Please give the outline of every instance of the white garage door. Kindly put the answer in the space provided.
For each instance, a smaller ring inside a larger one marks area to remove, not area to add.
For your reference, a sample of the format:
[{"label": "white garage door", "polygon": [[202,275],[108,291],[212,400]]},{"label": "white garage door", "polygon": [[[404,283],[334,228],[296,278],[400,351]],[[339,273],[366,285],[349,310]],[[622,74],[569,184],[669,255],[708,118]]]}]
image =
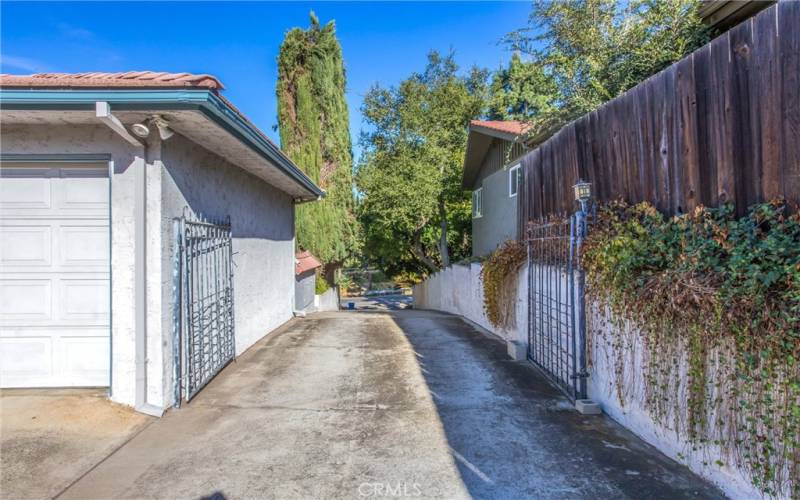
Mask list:
[{"label": "white garage door", "polygon": [[11,166],[4,164],[0,171],[0,387],[107,386],[109,365],[109,234],[108,214],[109,191],[106,166],[47,165]]}]

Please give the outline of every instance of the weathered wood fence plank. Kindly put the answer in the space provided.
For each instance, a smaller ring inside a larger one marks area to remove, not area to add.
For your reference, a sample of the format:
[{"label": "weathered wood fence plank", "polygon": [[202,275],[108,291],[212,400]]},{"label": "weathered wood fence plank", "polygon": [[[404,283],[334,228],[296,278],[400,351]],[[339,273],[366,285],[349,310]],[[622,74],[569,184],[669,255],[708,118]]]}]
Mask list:
[{"label": "weathered wood fence plank", "polygon": [[526,221],[557,213],[571,212],[575,206],[571,187],[579,178],[592,182],[595,198],[601,202],[621,198],[633,203],[646,200],[667,214],[687,212],[700,205],[715,206],[732,201],[740,214],[754,203],[782,196],[794,204],[800,204],[800,1],[776,4],[596,110],[567,125],[524,158],[519,227],[523,229]]}]

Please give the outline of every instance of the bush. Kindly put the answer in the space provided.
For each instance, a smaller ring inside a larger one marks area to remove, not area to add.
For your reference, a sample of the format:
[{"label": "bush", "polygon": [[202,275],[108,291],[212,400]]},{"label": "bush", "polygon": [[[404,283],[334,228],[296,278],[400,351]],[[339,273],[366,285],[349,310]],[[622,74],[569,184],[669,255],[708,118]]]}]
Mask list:
[{"label": "bush", "polygon": [[315,283],[315,294],[321,295],[328,291],[330,287],[329,286],[325,279],[319,276],[316,276]]}]

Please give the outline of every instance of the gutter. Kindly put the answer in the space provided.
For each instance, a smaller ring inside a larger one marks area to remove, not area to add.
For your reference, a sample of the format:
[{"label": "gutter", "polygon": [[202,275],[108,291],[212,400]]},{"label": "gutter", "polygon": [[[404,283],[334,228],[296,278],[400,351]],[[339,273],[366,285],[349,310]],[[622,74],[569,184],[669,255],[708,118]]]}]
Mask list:
[{"label": "gutter", "polygon": [[232,108],[214,93],[207,92],[208,100],[200,108],[201,112],[236,137],[266,158],[272,160],[276,165],[317,198],[325,196],[325,192],[320,188],[293,163],[281,150],[265,137],[261,131]]},{"label": "gutter", "polygon": [[209,89],[151,90],[58,90],[48,89],[36,90],[17,88],[1,88],[0,93],[0,110],[79,110],[94,111],[98,101],[107,103],[118,111],[152,111],[191,110],[199,112],[232,135],[264,159],[272,163],[292,179],[314,199],[325,196],[325,192],[320,188],[293,163],[281,150],[265,137],[261,131],[222,98]]}]

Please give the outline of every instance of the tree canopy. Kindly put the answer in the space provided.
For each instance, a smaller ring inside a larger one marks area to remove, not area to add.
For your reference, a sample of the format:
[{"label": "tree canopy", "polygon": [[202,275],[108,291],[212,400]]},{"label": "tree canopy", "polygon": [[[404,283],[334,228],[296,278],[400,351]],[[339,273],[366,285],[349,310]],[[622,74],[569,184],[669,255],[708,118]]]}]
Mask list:
[{"label": "tree canopy", "polygon": [[524,61],[516,51],[512,56],[507,67],[498,69],[492,76],[490,88],[490,95],[488,115],[491,120],[518,120],[527,121],[533,118],[550,114],[554,112],[557,105],[556,99],[558,94],[558,89],[553,78],[545,72],[543,65]]},{"label": "tree canopy", "polygon": [[390,274],[405,272],[429,273],[453,260],[470,255],[470,197],[461,188],[462,165],[469,121],[482,115],[485,107],[487,88],[487,72],[475,68],[464,74],[460,72],[452,53],[444,56],[436,52],[430,52],[425,70],[413,74],[396,86],[388,87],[374,86],[366,96],[361,109],[368,129],[362,133],[363,156],[355,179],[361,195],[359,214],[364,233],[365,254]]},{"label": "tree canopy", "polygon": [[535,134],[555,129],[571,119],[591,111],[705,43],[709,37],[697,14],[698,0],[577,0],[566,2],[535,0],[526,26],[507,35],[502,41],[514,52],[508,64],[491,74],[477,67],[461,72],[452,54],[430,53],[425,67],[394,86],[375,85],[365,96],[361,109],[365,126],[361,139],[363,151],[356,173],[358,207],[354,207],[351,147],[345,91],[345,72],[333,22],[322,26],[312,12],[309,29],[294,28],[287,33],[278,60],[279,77],[278,88],[280,138],[285,152],[328,193],[326,200],[297,207],[297,240],[300,247],[311,250],[327,264],[339,265],[362,246],[364,263],[377,265],[389,274],[407,273],[426,274],[470,255],[471,233],[470,196],[460,186],[469,120],[476,118],[529,121],[533,126],[530,133]]},{"label": "tree canopy", "polygon": [[504,40],[507,46],[525,57],[513,57],[509,68],[498,73],[494,78],[500,82],[493,98],[493,110],[508,110],[510,115],[519,119],[527,115],[534,126],[534,132],[554,127],[597,108],[605,102],[620,95],[648,77],[673,63],[708,41],[709,34],[702,24],[697,12],[699,0],[635,0],[623,2],[615,0],[580,0],[560,2],[535,0],[527,26],[507,35]]},{"label": "tree canopy", "polygon": [[308,30],[295,28],[287,32],[278,57],[278,123],[282,149],[312,180],[326,190],[326,198],[322,201],[300,205],[296,209],[297,244],[301,248],[309,250],[322,260],[328,268],[336,268],[358,247],[357,224],[354,214],[353,186],[352,175],[353,163],[348,111],[345,95],[346,81],[341,48],[335,33],[334,21],[322,26],[312,11]]}]

